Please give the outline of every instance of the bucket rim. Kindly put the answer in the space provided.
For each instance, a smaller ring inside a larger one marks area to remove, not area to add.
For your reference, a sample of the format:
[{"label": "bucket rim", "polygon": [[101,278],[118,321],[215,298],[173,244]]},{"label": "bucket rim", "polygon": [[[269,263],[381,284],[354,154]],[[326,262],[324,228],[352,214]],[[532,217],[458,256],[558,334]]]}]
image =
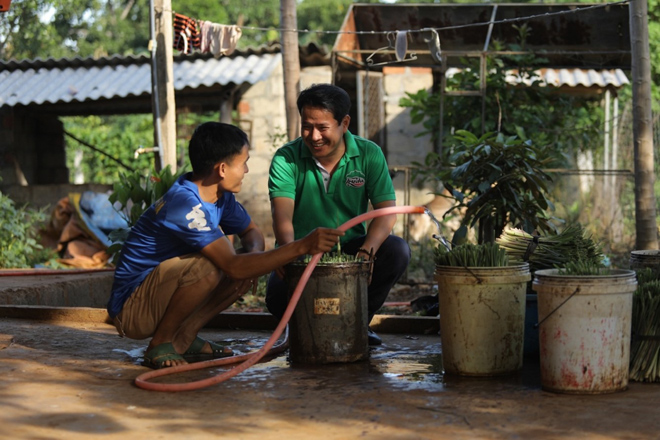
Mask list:
[{"label": "bucket rim", "polygon": [[466,269],[483,271],[494,270],[500,270],[508,268],[515,269],[525,269],[529,270],[529,263],[526,262],[522,263],[511,263],[505,266],[457,266],[439,265],[435,265],[436,272],[439,269],[444,269],[448,270],[457,269]]},{"label": "bucket rim", "polygon": [[[332,262],[318,262],[315,267],[325,267],[342,268],[347,267],[347,268],[360,266],[363,265],[369,265],[371,262],[367,260],[355,260],[357,261],[339,262],[334,263]],[[309,264],[308,262],[298,261],[293,262],[289,263],[285,266],[305,267]]]},{"label": "bucket rim", "polygon": [[528,263],[523,263],[504,266],[490,267],[439,266],[436,266],[434,273],[434,278],[437,283],[446,282],[457,282],[468,285],[481,284],[487,279],[489,284],[516,284],[529,282],[532,278]]},{"label": "bucket rim", "polygon": [[660,250],[634,250],[630,252],[631,256],[655,256],[660,257]]},{"label": "bucket rim", "polygon": [[534,272],[534,277],[559,278],[579,278],[589,280],[593,279],[612,278],[621,278],[636,277],[636,271],[629,269],[610,269],[609,274],[593,275],[585,275],[563,274],[559,274],[559,269],[554,268],[552,269],[541,269]]}]

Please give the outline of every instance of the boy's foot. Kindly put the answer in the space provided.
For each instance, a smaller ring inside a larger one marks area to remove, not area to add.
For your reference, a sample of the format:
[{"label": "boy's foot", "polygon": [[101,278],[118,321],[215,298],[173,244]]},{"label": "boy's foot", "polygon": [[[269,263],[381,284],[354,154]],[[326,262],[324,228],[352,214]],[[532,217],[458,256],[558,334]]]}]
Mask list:
[{"label": "boy's foot", "polygon": [[181,355],[176,352],[171,342],[160,344],[149,350],[145,353],[142,365],[146,366],[153,369],[158,369],[181,365],[189,363]]},{"label": "boy's foot", "polygon": [[184,359],[190,362],[195,362],[233,356],[234,354],[230,348],[205,340],[201,337],[197,336],[188,349],[183,355]]}]

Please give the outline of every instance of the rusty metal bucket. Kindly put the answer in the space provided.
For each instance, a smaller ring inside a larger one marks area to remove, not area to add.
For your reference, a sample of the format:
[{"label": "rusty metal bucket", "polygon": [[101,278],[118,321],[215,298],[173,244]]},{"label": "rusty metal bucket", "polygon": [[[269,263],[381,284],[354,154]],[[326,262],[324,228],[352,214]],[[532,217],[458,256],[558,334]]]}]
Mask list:
[{"label": "rusty metal bucket", "polygon": [[660,278],[660,250],[636,250],[631,252],[629,261],[630,269],[636,271],[647,268],[652,270],[656,277]]},{"label": "rusty metal bucket", "polygon": [[[369,263],[358,261],[345,263],[319,263],[311,274],[289,323],[290,330],[289,341],[291,362],[303,364],[321,364],[367,360],[369,355],[367,330],[368,322],[367,292],[369,273]],[[293,263],[286,266],[286,280],[291,296],[307,265],[300,263]]]}]

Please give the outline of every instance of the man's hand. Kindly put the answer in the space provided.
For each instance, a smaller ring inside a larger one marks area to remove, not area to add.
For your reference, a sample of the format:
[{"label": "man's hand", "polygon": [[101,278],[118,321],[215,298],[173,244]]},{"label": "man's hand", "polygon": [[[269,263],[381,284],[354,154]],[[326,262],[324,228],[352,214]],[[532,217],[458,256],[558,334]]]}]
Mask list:
[{"label": "man's hand", "polygon": [[370,267],[370,272],[368,281],[368,285],[370,285],[372,280],[374,265],[375,257],[373,254],[373,247],[369,251],[364,248],[360,248],[356,254],[356,258],[369,263]]}]

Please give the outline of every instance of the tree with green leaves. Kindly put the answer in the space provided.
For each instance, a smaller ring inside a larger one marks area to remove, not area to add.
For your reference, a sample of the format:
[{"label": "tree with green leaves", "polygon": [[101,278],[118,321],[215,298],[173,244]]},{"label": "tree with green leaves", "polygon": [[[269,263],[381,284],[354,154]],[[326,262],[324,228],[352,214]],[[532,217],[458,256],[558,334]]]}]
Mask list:
[{"label": "tree with green leaves", "polygon": [[419,164],[416,173],[428,181],[441,182],[457,202],[447,213],[457,210],[464,211],[462,223],[465,227],[477,227],[477,238],[479,243],[491,243],[502,234],[505,226],[510,224],[529,232],[536,230],[545,232],[553,231],[554,227],[546,213],[553,206],[548,198],[549,185],[552,180],[542,169],[553,163],[546,150],[527,140],[492,132],[479,136],[464,130],[459,130],[455,133],[456,147],[454,152],[449,158],[443,158],[434,153],[430,153],[423,164]]},{"label": "tree with green leaves", "polygon": [[[338,31],[345,16],[350,6],[353,2],[350,0],[307,0],[300,3],[298,7],[298,27],[303,30]],[[332,47],[337,37],[337,33],[324,33],[306,32],[299,35],[299,40],[302,45],[312,42],[322,45]]]},{"label": "tree with green leaves", "polygon": [[133,0],[25,0],[14,0],[9,10],[0,21],[0,56],[4,59],[22,59],[103,56],[118,54],[132,54],[146,52],[149,34],[149,7]]},{"label": "tree with green leaves", "polygon": [[[129,0],[14,0],[8,12],[4,13],[0,22],[0,58],[5,59],[23,59],[104,56],[138,54],[148,54],[149,28],[149,3]],[[238,44],[239,48],[243,48],[266,44],[278,38],[279,0],[247,0],[240,2],[232,1],[192,0],[171,2],[173,10],[193,18],[225,24],[237,24],[247,27],[272,28],[272,30],[245,30]]]}]

